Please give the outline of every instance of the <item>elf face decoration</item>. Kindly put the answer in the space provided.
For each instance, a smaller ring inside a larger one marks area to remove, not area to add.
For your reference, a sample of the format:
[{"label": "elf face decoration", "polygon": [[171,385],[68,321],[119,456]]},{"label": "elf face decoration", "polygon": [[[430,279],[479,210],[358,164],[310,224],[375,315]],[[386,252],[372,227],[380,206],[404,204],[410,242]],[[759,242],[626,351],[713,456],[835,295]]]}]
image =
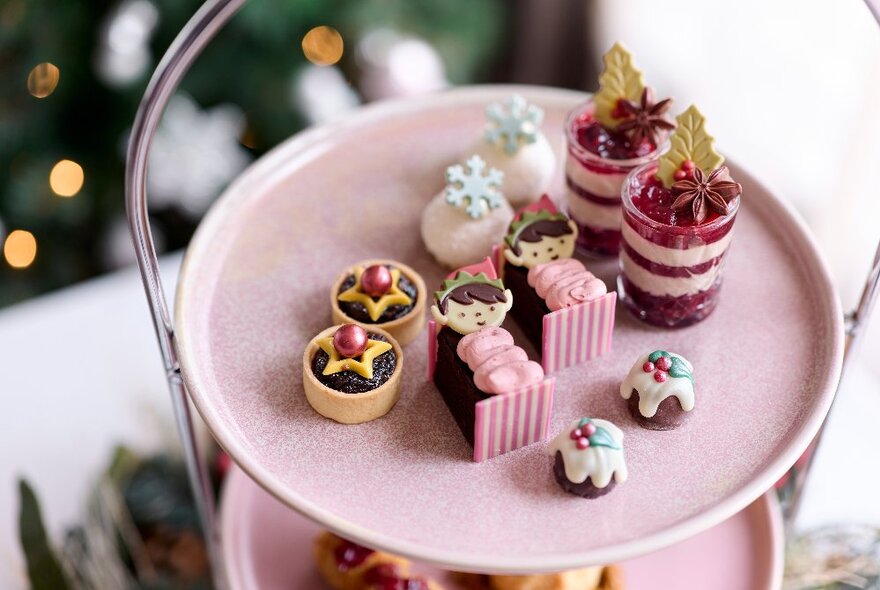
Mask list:
[{"label": "elf face decoration", "polygon": [[430,310],[438,325],[446,326],[463,335],[477,331],[488,326],[500,326],[512,305],[512,293],[504,287],[500,279],[490,277],[487,273],[483,272],[474,275],[467,271],[463,270],[457,272],[453,278],[444,281],[442,290],[435,292],[435,303]]},{"label": "elf face decoration", "polygon": [[556,211],[555,207],[545,195],[536,205],[536,209],[526,208],[511,225],[505,240],[504,256],[509,263],[515,266],[531,268],[540,264],[560,259],[571,258],[574,253],[578,227],[565,215]]}]

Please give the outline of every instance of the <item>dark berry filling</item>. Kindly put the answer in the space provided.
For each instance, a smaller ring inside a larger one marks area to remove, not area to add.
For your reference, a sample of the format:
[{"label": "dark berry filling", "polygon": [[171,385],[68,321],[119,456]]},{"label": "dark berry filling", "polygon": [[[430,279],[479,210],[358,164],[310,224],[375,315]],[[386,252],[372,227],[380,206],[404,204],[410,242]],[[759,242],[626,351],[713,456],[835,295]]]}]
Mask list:
[{"label": "dark berry filling", "polygon": [[[389,380],[395,371],[397,358],[393,348],[373,359],[373,379],[367,379],[354,371],[346,370],[323,376],[323,371],[329,360],[328,354],[320,348],[313,358],[312,365],[312,370],[318,381],[330,388],[343,393],[363,393],[377,388]],[[374,340],[387,341],[384,336],[374,333],[369,333],[369,338]]]},{"label": "dark berry filling", "polygon": [[[677,211],[671,209],[676,197],[672,190],[663,186],[662,182],[654,175],[649,175],[637,191],[632,194],[632,202],[635,207],[651,219],[665,225],[680,227],[693,227],[697,226],[689,210]],[[719,215],[711,211],[701,225],[706,225],[717,219]]]},{"label": "dark berry filling", "polygon": [[[403,305],[397,304],[389,306],[376,321],[372,320],[365,306],[358,302],[350,302],[338,301],[339,308],[349,317],[358,322],[379,324],[398,319],[408,314],[414,308],[417,298],[417,290],[415,286],[402,272],[397,287],[411,299],[411,305]],[[355,285],[356,280],[353,274],[347,277],[341,285],[337,294],[349,289]]]},{"label": "dark berry filling", "polygon": [[407,578],[402,576],[395,564],[381,564],[365,572],[364,581],[370,590],[428,590],[427,582],[421,578]]},{"label": "dark berry filling", "polygon": [[357,567],[363,563],[375,551],[340,538],[338,544],[334,550],[334,555],[339,571],[344,572]]},{"label": "dark berry filling", "polygon": [[627,160],[646,156],[656,150],[656,146],[651,141],[646,139],[637,145],[633,144],[625,133],[607,129],[588,113],[575,121],[575,135],[580,146],[592,153],[605,159],[620,160]]},{"label": "dark berry filling", "polygon": [[577,246],[586,252],[603,256],[613,256],[617,254],[620,248],[621,234],[619,230],[615,229],[606,229],[596,228],[578,223],[578,227]]},{"label": "dark berry filling", "polygon": [[708,317],[717,306],[721,274],[719,278],[709,289],[678,297],[653,295],[638,288],[624,275],[620,275],[620,284],[623,295],[622,300],[627,309],[637,317],[650,324],[662,327],[671,328],[685,327],[696,323]]}]

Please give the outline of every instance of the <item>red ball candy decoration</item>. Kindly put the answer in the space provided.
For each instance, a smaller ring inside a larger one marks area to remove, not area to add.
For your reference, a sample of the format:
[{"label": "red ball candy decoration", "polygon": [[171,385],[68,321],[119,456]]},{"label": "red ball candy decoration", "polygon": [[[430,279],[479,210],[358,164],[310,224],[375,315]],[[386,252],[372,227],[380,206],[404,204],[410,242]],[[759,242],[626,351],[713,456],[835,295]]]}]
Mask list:
[{"label": "red ball candy decoration", "polygon": [[682,163],[681,168],[687,171],[692,171],[695,167],[695,163],[690,160],[686,160]]},{"label": "red ball candy decoration", "polygon": [[643,367],[643,371],[647,373],[653,372],[655,368],[655,367],[654,363],[648,361],[644,363]]},{"label": "red ball candy decoration", "polygon": [[672,362],[670,357],[662,356],[656,360],[656,366],[657,368],[663,371],[667,371],[671,368]]},{"label": "red ball candy decoration", "polygon": [[333,337],[333,345],[336,350],[342,357],[351,358],[358,357],[366,350],[368,343],[368,336],[366,330],[360,326],[353,324],[346,324],[338,328]]},{"label": "red ball candy decoration", "polygon": [[668,374],[666,372],[658,370],[654,374],[654,378],[656,382],[661,383],[665,382],[668,378]]},{"label": "red ball candy decoration", "polygon": [[678,181],[686,179],[688,175],[687,171],[680,169],[681,170],[676,170],[673,175],[674,180],[678,180]]},{"label": "red ball candy decoration", "polygon": [[576,440],[576,447],[581,450],[583,450],[589,447],[590,443],[589,439],[585,437],[582,437]]},{"label": "red ball candy decoration", "polygon": [[362,292],[372,297],[380,297],[388,292],[392,286],[392,279],[390,271],[385,265],[371,265],[364,270],[360,279],[360,287]]}]

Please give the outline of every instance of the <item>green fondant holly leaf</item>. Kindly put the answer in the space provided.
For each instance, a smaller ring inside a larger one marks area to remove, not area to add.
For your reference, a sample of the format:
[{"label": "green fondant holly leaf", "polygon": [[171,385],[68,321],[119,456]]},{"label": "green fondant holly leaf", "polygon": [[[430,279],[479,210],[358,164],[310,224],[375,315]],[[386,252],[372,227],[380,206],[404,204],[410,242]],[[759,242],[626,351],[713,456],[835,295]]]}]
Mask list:
[{"label": "green fondant holly leaf", "polygon": [[695,105],[691,105],[686,111],[677,116],[677,127],[670,137],[670,148],[659,160],[659,166],[657,175],[668,189],[675,182],[674,175],[681,167],[684,162],[689,160],[707,176],[724,162],[724,158],[714,149],[714,138],[708,134],[705,128],[705,118]]},{"label": "green fondant holly leaf", "polygon": [[693,383],[693,377],[687,365],[678,357],[672,356],[672,363],[668,372],[671,377],[678,378],[686,378]]},{"label": "green fondant holly leaf", "polygon": [[614,129],[620,121],[613,116],[617,108],[618,101],[622,99],[638,103],[644,89],[643,73],[634,67],[631,53],[618,42],[603,56],[604,69],[599,78],[600,87],[594,96],[595,110],[595,118],[606,127]]},{"label": "green fondant holly leaf", "polygon": [[595,433],[589,437],[590,445],[592,447],[604,447],[619,451],[619,445],[609,432],[605,428],[597,427]]},{"label": "green fondant holly leaf", "polygon": [[661,350],[658,350],[651,353],[648,357],[648,361],[652,363],[656,363],[659,358],[663,356],[671,356],[669,352]]}]

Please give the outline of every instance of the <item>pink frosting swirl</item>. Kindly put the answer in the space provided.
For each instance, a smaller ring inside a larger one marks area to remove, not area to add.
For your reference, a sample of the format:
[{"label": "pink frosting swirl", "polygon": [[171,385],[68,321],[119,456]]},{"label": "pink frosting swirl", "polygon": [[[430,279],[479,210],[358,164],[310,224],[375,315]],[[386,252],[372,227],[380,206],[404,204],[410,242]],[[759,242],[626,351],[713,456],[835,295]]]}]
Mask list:
[{"label": "pink frosting swirl", "polygon": [[540,364],[529,360],[526,352],[514,344],[512,335],[501,327],[487,327],[462,337],[457,347],[457,355],[474,373],[474,382],[478,389],[489,394],[507,393],[543,380],[544,372]]},{"label": "pink frosting swirl", "polygon": [[606,285],[587,270],[581,262],[572,258],[567,258],[537,265],[529,270],[527,279],[530,286],[534,288],[539,296],[544,299],[547,306],[551,311],[555,311],[599,298],[607,293]]}]

